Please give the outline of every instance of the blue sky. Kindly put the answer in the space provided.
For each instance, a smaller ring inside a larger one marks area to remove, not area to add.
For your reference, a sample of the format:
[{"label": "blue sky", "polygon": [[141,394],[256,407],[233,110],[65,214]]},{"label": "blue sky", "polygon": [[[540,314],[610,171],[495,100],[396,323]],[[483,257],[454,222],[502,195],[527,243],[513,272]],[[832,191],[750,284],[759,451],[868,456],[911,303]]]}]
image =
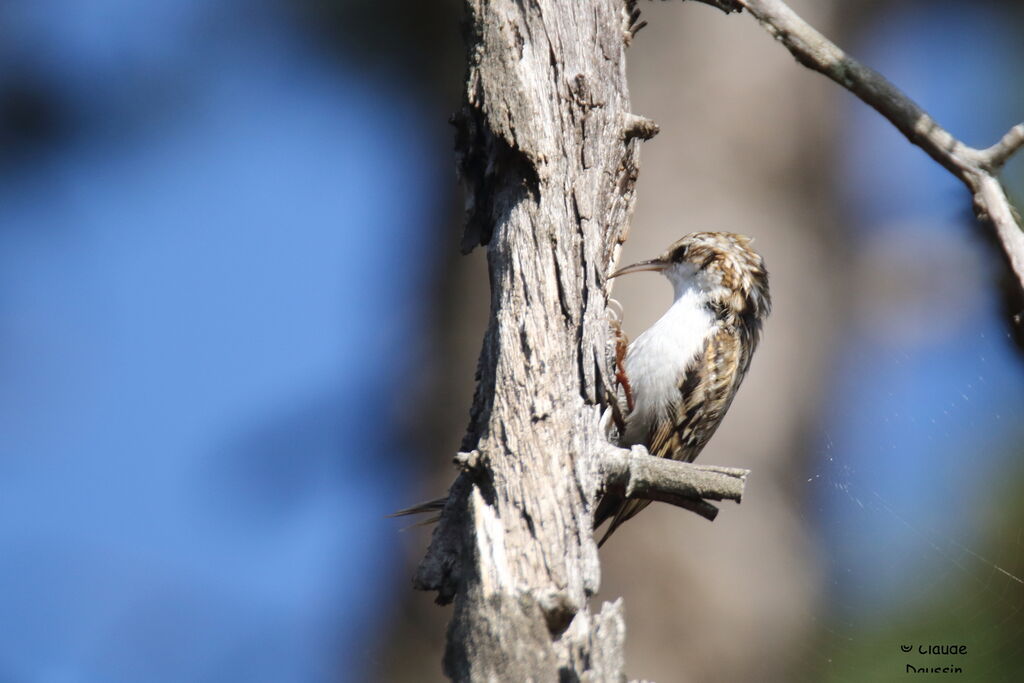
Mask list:
[{"label": "blue sky", "polygon": [[[958,544],[979,550],[981,519],[970,513],[986,509],[994,478],[1006,467],[1007,444],[1020,436],[1019,416],[1024,410],[1024,379],[1018,351],[1013,348],[995,286],[997,264],[970,212],[970,196],[960,182],[910,143],[877,113],[847,94],[841,124],[839,190],[843,208],[854,232],[847,237],[852,262],[867,262],[867,276],[857,286],[870,286],[872,278],[890,286],[871,290],[867,307],[856,303],[864,294],[854,294],[847,303],[853,323],[836,357],[829,400],[816,434],[811,469],[812,511],[820,523],[829,580],[841,612],[871,620],[901,605],[953,569]],[[996,142],[1020,117],[1021,94],[1006,86],[1015,82],[1021,59],[1016,30],[993,4],[909,3],[880,14],[849,49],[858,58],[882,72],[956,136],[980,148]]]},{"label": "blue sky", "polygon": [[23,73],[46,84],[64,112],[64,130],[49,143],[26,147],[0,174],[0,540],[1,679],[22,681],[357,680],[396,564],[393,528],[382,516],[407,501],[410,478],[393,426],[396,397],[414,360],[405,341],[421,333],[423,306],[416,303],[437,258],[434,235],[445,179],[432,174],[438,149],[425,128],[420,103],[308,48],[268,4],[237,19],[232,3],[151,2],[14,2],[2,11],[12,40],[3,53],[7,76]]}]

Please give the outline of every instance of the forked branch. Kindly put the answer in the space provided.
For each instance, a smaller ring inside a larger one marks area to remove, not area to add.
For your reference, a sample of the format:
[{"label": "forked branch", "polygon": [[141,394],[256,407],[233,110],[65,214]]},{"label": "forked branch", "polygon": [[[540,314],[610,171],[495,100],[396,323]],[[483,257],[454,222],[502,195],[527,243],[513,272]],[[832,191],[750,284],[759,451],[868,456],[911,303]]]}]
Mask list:
[{"label": "forked branch", "polygon": [[1018,215],[997,178],[997,173],[1010,157],[1024,145],[1024,123],[1016,125],[991,147],[981,150],[968,146],[943,128],[917,104],[882,75],[852,58],[799,16],[781,0],[697,0],[728,11],[744,8],[803,65],[825,75],[851,92],[885,117],[914,144],[923,150],[965,184],[972,194],[977,217],[993,226],[1020,285],[1024,290],[1024,235]]}]

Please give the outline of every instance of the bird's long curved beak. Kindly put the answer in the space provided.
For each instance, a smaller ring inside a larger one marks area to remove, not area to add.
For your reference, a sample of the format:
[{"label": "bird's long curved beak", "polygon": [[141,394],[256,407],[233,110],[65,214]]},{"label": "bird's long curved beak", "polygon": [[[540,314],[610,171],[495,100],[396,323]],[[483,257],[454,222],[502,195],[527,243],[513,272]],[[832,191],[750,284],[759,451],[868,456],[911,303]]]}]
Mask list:
[{"label": "bird's long curved beak", "polygon": [[668,267],[669,263],[662,259],[652,259],[632,264],[616,271],[609,275],[609,278],[614,278],[622,275],[639,272],[648,271],[654,271],[659,272]]}]

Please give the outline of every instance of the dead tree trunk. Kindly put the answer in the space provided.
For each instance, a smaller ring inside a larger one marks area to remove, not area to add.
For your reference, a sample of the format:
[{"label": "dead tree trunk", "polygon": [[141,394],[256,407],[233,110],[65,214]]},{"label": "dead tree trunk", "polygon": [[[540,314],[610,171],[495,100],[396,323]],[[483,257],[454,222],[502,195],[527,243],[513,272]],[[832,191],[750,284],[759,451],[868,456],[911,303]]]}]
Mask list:
[{"label": "dead tree trunk", "polygon": [[609,378],[606,276],[626,232],[633,205],[640,139],[654,135],[653,124],[630,113],[624,56],[634,18],[625,0],[466,0],[465,35],[469,65],[464,104],[455,117],[460,172],[467,200],[466,251],[479,244],[487,245],[492,297],[490,319],[479,361],[478,383],[469,426],[458,461],[461,471],[417,577],[418,588],[438,591],[440,601],[455,601],[445,660],[446,674],[455,680],[617,680],[622,678],[624,627],[619,603],[605,604],[597,615],[589,613],[587,601],[599,584],[599,565],[591,528],[593,503],[600,483],[599,455],[607,442],[599,423]]}]

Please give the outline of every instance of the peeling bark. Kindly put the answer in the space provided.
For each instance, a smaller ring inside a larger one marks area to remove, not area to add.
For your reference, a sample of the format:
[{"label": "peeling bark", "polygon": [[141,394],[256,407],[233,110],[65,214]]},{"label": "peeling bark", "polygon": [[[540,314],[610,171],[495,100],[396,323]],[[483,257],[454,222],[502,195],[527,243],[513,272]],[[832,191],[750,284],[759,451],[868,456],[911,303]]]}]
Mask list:
[{"label": "peeling bark", "polygon": [[624,627],[621,603],[606,603],[593,615],[587,600],[598,588],[600,573],[592,526],[593,503],[601,484],[600,455],[608,446],[600,418],[611,384],[606,279],[626,233],[633,206],[640,140],[653,136],[656,125],[630,112],[624,56],[636,15],[632,3],[612,0],[567,3],[554,0],[467,0],[466,33],[468,69],[464,104],[455,117],[458,166],[468,202],[463,250],[486,244],[492,292],[490,318],[478,364],[478,385],[462,450],[475,455],[464,460],[415,581],[420,589],[437,591],[439,602],[455,601],[445,660],[445,673],[454,680],[623,680]]}]

